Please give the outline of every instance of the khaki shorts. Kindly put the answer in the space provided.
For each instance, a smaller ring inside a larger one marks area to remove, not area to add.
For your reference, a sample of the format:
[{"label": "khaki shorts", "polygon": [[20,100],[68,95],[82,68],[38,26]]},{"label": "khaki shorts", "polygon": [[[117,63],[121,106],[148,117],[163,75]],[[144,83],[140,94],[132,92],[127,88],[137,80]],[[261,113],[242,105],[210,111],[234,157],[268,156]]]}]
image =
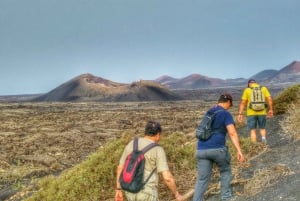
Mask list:
[{"label": "khaki shorts", "polygon": [[125,195],[127,199],[127,201],[159,201],[159,200],[155,195],[151,195],[148,193],[146,193],[142,191],[138,193],[133,193],[125,192]]}]

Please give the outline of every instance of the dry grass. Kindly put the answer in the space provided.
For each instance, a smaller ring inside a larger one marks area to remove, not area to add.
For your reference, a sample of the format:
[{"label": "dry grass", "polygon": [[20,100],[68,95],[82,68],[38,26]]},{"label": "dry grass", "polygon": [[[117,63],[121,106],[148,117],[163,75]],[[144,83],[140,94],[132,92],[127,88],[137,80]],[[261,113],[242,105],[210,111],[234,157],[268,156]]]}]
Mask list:
[{"label": "dry grass", "polygon": [[[282,137],[287,137],[292,142],[298,141],[300,138],[299,125],[300,127],[300,103],[299,99],[300,95],[300,85],[297,85],[290,87],[278,95],[277,99],[274,101],[276,109],[278,114],[285,114],[285,119],[279,123],[284,133],[283,134],[279,133],[284,136]],[[294,174],[287,165],[283,164],[277,164],[267,168],[259,169],[255,170],[253,177],[245,183],[244,189],[244,194],[250,197],[262,191],[266,188],[276,184],[280,178]],[[251,160],[259,156],[257,153]],[[267,151],[267,149],[264,150]]]},{"label": "dry grass", "polygon": [[[212,104],[207,102],[199,101],[180,101],[178,102],[134,102],[112,103],[4,103],[0,104],[0,118],[1,122],[0,129],[0,190],[4,191],[12,187],[17,190],[27,186],[29,182],[38,180],[46,175],[59,174],[65,170],[83,162],[88,156],[96,151],[100,147],[104,147],[107,142],[117,140],[125,133],[133,135],[142,134],[147,120],[151,119],[155,119],[161,122],[164,136],[171,136],[177,133],[191,137],[200,117]],[[114,169],[110,167],[109,172],[115,173]],[[118,158],[113,162],[117,164]],[[115,152],[115,150],[110,150],[110,152]],[[189,161],[193,162],[193,158]]]},{"label": "dry grass", "polygon": [[[164,136],[161,142],[167,153],[170,167],[176,179],[180,192],[186,192],[191,195],[197,175],[194,156],[196,141],[194,137],[194,131],[201,117],[208,108],[213,105],[213,102],[193,101],[180,101],[176,102],[108,103],[54,103],[32,104],[28,103],[20,104],[1,104],[2,122],[0,140],[1,145],[0,175],[3,179],[1,185],[11,184],[17,186],[27,185],[21,192],[9,200],[17,200],[32,193],[36,192],[29,200],[106,200],[113,200],[115,181],[115,169],[121,153],[125,145],[133,135],[142,134],[145,122],[149,119],[155,119],[161,122]],[[260,144],[252,144],[248,138],[241,140],[243,151],[246,155],[246,162],[242,165],[238,164],[232,145],[228,143],[232,158],[234,180],[232,184],[249,186],[249,195],[259,192],[261,186],[272,184],[277,178],[291,173],[287,167],[280,165],[256,171],[252,180],[245,179],[240,176],[241,170],[249,167],[250,162],[267,148]],[[299,139],[299,133],[295,132],[299,119],[299,105],[291,106],[285,122],[282,126],[294,139]],[[218,171],[214,167],[214,173],[206,196],[219,193],[220,188]],[[161,201],[173,200],[173,196],[164,184],[160,183],[159,188]],[[52,176],[39,180],[39,174],[50,175],[57,172],[52,170],[64,171],[58,176]],[[229,110],[235,115],[238,104]],[[28,177],[31,181],[32,185],[27,186]],[[40,156],[51,156],[51,160]],[[25,170],[33,170],[34,174]],[[256,187],[251,189],[251,185]]]},{"label": "dry grass", "polygon": [[274,103],[278,102],[277,107],[279,111],[285,111],[286,115],[285,116],[285,120],[280,123],[280,125],[283,129],[282,130],[284,131],[284,135],[288,136],[292,140],[299,140],[300,138],[300,133],[299,129],[300,121],[300,100],[299,102],[300,96],[300,85],[295,85],[290,87],[278,95],[278,97]]},{"label": "dry grass", "polygon": [[280,124],[283,129],[284,133],[284,135],[289,136],[290,139],[295,140],[300,140],[300,133],[299,129],[300,121],[300,102],[298,103],[294,103],[290,105],[287,113],[285,117],[285,120],[280,123],[282,124]]},{"label": "dry grass", "polygon": [[244,187],[245,189],[244,193],[248,196],[252,196],[260,192],[264,189],[272,185],[274,185],[280,177],[288,176],[289,175],[294,174],[287,166],[283,164],[279,164],[279,165],[271,167],[272,168],[263,169],[259,169],[254,172],[254,174],[253,178],[246,183]]},{"label": "dry grass", "polygon": [[290,107],[290,105],[298,102],[299,104],[300,92],[300,85],[298,84],[299,85],[294,85],[290,86],[284,90],[279,93],[274,101],[273,100],[274,106],[274,110],[275,114],[283,114],[287,113]]}]

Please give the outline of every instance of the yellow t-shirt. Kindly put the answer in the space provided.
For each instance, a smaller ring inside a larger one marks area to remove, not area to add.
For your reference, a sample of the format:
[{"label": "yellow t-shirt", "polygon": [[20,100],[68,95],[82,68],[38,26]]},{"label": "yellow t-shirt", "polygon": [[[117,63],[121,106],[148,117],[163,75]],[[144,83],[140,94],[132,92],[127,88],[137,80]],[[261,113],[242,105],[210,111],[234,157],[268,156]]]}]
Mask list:
[{"label": "yellow t-shirt", "polygon": [[[249,88],[246,88],[243,92],[242,97],[241,99],[246,101],[247,103],[247,110],[246,112],[247,116],[256,115],[266,115],[267,110],[265,109],[261,111],[255,111],[249,108],[250,102],[250,100],[252,89],[248,87]],[[271,96],[271,95],[268,89],[264,86],[261,87],[262,92],[264,95],[267,101],[267,98]],[[254,82],[253,87],[259,87],[259,85],[255,83]]]}]

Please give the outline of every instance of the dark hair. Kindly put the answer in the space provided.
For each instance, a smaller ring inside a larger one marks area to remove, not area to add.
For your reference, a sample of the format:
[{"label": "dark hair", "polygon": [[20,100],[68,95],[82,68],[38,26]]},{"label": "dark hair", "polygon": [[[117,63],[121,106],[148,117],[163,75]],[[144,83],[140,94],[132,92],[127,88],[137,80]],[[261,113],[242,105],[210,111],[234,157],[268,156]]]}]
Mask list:
[{"label": "dark hair", "polygon": [[231,107],[233,105],[232,101],[233,103],[233,99],[231,95],[227,93],[226,93],[224,94],[223,94],[219,97],[218,102],[219,103],[224,103],[228,101],[229,99],[230,102]]},{"label": "dark hair", "polygon": [[248,82],[248,86],[249,88],[249,84],[252,83],[256,83],[256,80],[254,79],[249,79]]},{"label": "dark hair", "polygon": [[145,128],[145,135],[153,136],[157,134],[157,133],[161,133],[162,129],[160,123],[152,120],[150,121],[148,121]]}]

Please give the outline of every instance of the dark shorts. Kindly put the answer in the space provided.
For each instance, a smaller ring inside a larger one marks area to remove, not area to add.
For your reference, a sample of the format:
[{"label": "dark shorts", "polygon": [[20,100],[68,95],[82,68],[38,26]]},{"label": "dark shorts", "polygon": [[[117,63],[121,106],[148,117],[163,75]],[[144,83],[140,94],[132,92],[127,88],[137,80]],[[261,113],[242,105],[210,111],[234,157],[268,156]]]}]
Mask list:
[{"label": "dark shorts", "polygon": [[266,125],[266,115],[254,115],[252,116],[248,116],[247,119],[247,126],[248,130],[250,130],[258,128],[260,129],[264,129]]}]

